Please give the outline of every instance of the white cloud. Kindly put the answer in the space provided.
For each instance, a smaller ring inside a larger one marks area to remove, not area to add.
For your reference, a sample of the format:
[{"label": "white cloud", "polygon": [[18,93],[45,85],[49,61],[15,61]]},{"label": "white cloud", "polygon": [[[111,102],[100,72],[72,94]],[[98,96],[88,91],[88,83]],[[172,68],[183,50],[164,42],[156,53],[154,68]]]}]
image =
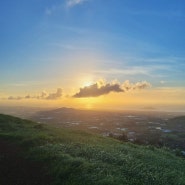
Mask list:
[{"label": "white cloud", "polygon": [[52,5],[51,7],[47,7],[45,10],[45,14],[48,16],[49,16],[56,12],[61,11],[62,11],[66,8],[71,8],[77,5],[83,4],[85,2],[90,0],[65,0],[64,3]]},{"label": "white cloud", "polygon": [[[55,93],[50,93],[46,98],[47,99],[52,100],[62,97],[62,89],[60,88],[59,87]],[[45,97],[45,95],[43,96]]]},{"label": "white cloud", "polygon": [[60,4],[55,4],[51,6],[46,8],[45,10],[45,14],[48,16],[52,16],[50,15],[55,14],[55,12],[58,12],[63,10],[64,6],[64,4],[62,3]]},{"label": "white cloud", "polygon": [[85,2],[85,1],[89,1],[87,0],[67,0],[67,4],[66,2],[67,7],[73,7],[73,6],[81,4]]}]

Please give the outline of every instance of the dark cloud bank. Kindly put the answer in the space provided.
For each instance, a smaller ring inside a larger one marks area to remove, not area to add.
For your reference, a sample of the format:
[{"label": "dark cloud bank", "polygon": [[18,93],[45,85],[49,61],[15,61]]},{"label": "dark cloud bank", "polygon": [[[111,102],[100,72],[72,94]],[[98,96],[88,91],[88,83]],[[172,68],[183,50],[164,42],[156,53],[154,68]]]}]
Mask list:
[{"label": "dark cloud bank", "polygon": [[138,82],[134,84],[135,83],[130,83],[129,81],[125,81],[122,85],[119,83],[107,83],[100,86],[99,87],[98,82],[89,86],[87,86],[79,89],[81,90],[72,97],[76,98],[91,97],[96,97],[107,94],[111,92],[118,92],[116,93],[131,91],[131,90],[144,89],[151,86],[150,83],[149,83],[145,81]]},{"label": "dark cloud bank", "polygon": [[114,85],[109,84],[103,85],[105,86],[98,87],[98,84],[96,83],[92,85],[87,87],[81,88],[80,87],[80,92],[75,94],[73,97],[77,98],[86,97],[95,97],[110,93],[111,92],[124,92],[124,90],[120,88],[121,87],[117,84],[112,84]]}]

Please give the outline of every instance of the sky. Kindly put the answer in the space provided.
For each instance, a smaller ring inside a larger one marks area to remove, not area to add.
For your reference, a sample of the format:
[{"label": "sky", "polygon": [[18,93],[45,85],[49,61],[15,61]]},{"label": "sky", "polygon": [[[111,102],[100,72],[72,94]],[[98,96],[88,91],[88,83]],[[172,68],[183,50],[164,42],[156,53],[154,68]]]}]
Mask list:
[{"label": "sky", "polygon": [[0,2],[0,77],[0,105],[48,106],[84,108],[91,109],[109,109],[150,108],[159,109],[161,106],[164,109],[170,108],[176,110],[185,110],[185,14],[185,0],[81,0],[7,0]]}]

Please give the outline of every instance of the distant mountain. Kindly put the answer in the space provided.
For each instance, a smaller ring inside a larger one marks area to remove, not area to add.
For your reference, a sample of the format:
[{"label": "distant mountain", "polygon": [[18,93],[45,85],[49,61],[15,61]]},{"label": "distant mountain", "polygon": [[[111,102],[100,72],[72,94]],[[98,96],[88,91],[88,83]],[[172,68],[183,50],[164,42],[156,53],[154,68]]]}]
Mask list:
[{"label": "distant mountain", "polygon": [[62,108],[53,109],[51,110],[41,111],[38,113],[47,113],[45,114],[49,113],[47,114],[53,114],[66,113],[71,113],[77,111],[77,110],[73,108],[61,107]]}]

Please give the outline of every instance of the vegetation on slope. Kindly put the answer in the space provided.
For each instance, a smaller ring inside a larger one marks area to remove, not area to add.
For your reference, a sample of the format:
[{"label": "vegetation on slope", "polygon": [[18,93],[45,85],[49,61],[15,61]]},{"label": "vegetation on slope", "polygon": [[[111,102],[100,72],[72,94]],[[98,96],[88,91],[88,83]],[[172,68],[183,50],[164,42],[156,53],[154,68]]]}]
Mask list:
[{"label": "vegetation on slope", "polygon": [[[86,133],[81,131],[77,131],[61,128],[57,129],[29,121],[5,115],[0,115],[0,141],[4,143],[8,143],[10,148],[14,147],[18,148],[16,154],[17,158],[24,161],[23,166],[31,164],[31,168],[39,165],[40,169],[39,174],[41,179],[46,178],[47,182],[53,185],[112,185],[120,185],[124,184],[129,185],[140,185],[144,184],[149,185],[157,185],[185,185],[185,161],[164,149],[160,149],[150,146],[139,146],[132,144],[120,142],[111,138],[107,138],[92,134]],[[2,164],[7,155],[0,153],[0,164]],[[35,184],[46,184],[43,179],[39,181],[36,176]],[[2,171],[4,166],[0,165]],[[2,183],[0,177],[0,184],[4,184]]]}]

